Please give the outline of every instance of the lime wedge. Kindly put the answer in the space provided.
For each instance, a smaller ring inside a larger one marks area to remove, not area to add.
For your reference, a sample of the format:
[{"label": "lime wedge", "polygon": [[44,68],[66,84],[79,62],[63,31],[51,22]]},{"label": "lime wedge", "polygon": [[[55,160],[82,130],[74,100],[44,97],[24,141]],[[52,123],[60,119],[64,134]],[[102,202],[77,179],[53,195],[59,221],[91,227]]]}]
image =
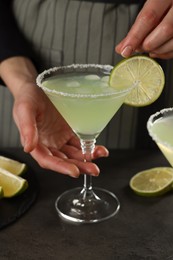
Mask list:
[{"label": "lime wedge", "polygon": [[27,167],[25,163],[22,163],[18,161],[2,156],[0,156],[0,168],[2,168],[16,175],[20,175],[25,172]]},{"label": "lime wedge", "polygon": [[132,190],[139,195],[144,196],[156,196],[161,195],[173,189],[173,168],[167,167],[156,167],[158,168],[153,168],[142,171],[138,173],[132,177],[129,184]]},{"label": "lime wedge", "polygon": [[4,194],[3,193],[3,189],[0,185],[0,198],[2,198]]},{"label": "lime wedge", "polygon": [[109,81],[110,86],[116,88],[123,88],[123,86],[130,86],[134,85],[135,86],[125,100],[125,104],[133,106],[137,106],[137,107],[150,105],[152,103],[157,100],[161,93],[164,87],[165,82],[165,78],[164,73],[160,65],[153,59],[143,55],[135,56],[123,60],[116,65],[113,69],[110,76]]},{"label": "lime wedge", "polygon": [[0,168],[0,186],[2,187],[4,195],[4,197],[12,197],[16,195],[18,195],[25,191],[28,186],[28,184],[27,180],[26,180],[21,177],[17,176],[6,170],[2,168]]}]

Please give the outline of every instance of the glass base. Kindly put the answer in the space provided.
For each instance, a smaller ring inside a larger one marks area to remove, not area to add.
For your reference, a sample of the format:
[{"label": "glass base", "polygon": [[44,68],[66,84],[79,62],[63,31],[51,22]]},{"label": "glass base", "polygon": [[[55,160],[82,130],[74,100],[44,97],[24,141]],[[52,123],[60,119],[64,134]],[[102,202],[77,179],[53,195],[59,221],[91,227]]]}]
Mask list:
[{"label": "glass base", "polygon": [[108,219],[116,215],[119,211],[120,205],[118,198],[112,193],[104,189],[98,188],[94,188],[94,190],[87,191],[83,188],[74,188],[76,189],[69,190],[60,195],[57,199],[55,203],[55,207],[59,215],[62,219],[70,222],[81,223],[94,223],[103,221]]}]

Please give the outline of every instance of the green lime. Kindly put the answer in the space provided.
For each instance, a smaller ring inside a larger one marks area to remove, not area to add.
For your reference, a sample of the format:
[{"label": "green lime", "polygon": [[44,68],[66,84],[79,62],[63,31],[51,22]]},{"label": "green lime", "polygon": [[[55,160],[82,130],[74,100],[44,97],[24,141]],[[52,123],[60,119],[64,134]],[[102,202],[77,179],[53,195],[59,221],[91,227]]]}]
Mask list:
[{"label": "green lime", "polygon": [[28,186],[28,181],[19,176],[17,176],[6,170],[2,168],[0,168],[0,186],[2,187],[4,195],[3,196],[7,198],[8,197],[12,197],[16,195],[20,194],[25,191]]},{"label": "green lime", "polygon": [[160,65],[153,59],[143,55],[138,55],[123,60],[116,65],[113,69],[110,76],[109,81],[110,86],[118,89],[130,86],[135,86],[125,100],[125,104],[133,106],[145,106],[149,105],[158,99],[164,87],[165,82],[165,78],[164,73]]},{"label": "green lime", "polygon": [[173,189],[173,168],[169,167],[155,167],[157,168],[153,168],[142,171],[138,173],[132,177],[129,184],[132,190],[139,195],[144,196],[156,196],[161,195]]},{"label": "green lime", "polygon": [[25,163],[22,163],[18,161],[2,156],[0,156],[0,168],[2,168],[16,175],[20,175],[25,172],[27,167]]}]

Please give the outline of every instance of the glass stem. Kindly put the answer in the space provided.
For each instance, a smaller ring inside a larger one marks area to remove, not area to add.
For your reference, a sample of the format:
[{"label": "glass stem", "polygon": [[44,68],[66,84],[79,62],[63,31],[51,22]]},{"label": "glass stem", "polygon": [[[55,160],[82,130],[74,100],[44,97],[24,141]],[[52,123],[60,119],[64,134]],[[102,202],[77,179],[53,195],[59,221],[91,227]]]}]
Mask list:
[{"label": "glass stem", "polygon": [[[84,139],[80,140],[81,144],[82,152],[84,156],[84,162],[91,162],[92,160],[92,153],[94,152],[95,144],[96,140],[95,139],[87,140],[82,140]],[[84,183],[83,188],[81,192],[83,199],[89,198],[93,197],[94,193],[93,194],[92,183],[92,176],[87,174],[84,174]]]}]

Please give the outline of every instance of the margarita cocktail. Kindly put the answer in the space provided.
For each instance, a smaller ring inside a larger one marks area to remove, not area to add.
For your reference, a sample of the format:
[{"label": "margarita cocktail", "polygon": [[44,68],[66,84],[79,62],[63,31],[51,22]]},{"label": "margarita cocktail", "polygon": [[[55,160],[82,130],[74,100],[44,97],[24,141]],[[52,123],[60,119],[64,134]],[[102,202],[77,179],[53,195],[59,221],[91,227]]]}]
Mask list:
[{"label": "margarita cocktail", "polygon": [[[76,72],[72,73],[64,74],[52,77],[46,80],[42,84],[44,89],[52,102],[68,123],[76,134],[80,137],[84,137],[85,139],[92,136],[97,137],[113,116],[122,104],[124,100],[126,93],[115,93],[115,90],[109,86],[108,82],[109,76],[103,75],[101,73],[89,75],[88,73],[77,73]],[[58,96],[55,92],[59,92]]]},{"label": "margarita cocktail", "polygon": [[171,165],[173,168],[173,108],[165,108],[167,109],[162,109],[162,110],[150,116],[150,117],[147,123],[147,127],[150,135],[152,138],[156,143],[164,155]]},{"label": "margarita cocktail", "polygon": [[[108,81],[112,66],[107,65],[79,64],[73,64],[68,66],[52,68],[40,74],[37,79],[37,83],[43,90],[79,138],[80,139],[82,152],[84,156],[84,161],[91,160],[91,155],[94,151],[96,139],[123,103],[126,97],[132,89],[132,86],[124,87],[121,86],[119,90],[110,87]],[[65,192],[57,198],[55,205],[57,210],[62,218],[70,221],[82,223],[89,223],[98,222],[109,218],[115,215],[118,211],[120,206],[119,201],[114,194],[106,190],[98,188],[92,188],[92,183],[91,176],[84,174],[84,186],[81,188],[76,188]]]}]

